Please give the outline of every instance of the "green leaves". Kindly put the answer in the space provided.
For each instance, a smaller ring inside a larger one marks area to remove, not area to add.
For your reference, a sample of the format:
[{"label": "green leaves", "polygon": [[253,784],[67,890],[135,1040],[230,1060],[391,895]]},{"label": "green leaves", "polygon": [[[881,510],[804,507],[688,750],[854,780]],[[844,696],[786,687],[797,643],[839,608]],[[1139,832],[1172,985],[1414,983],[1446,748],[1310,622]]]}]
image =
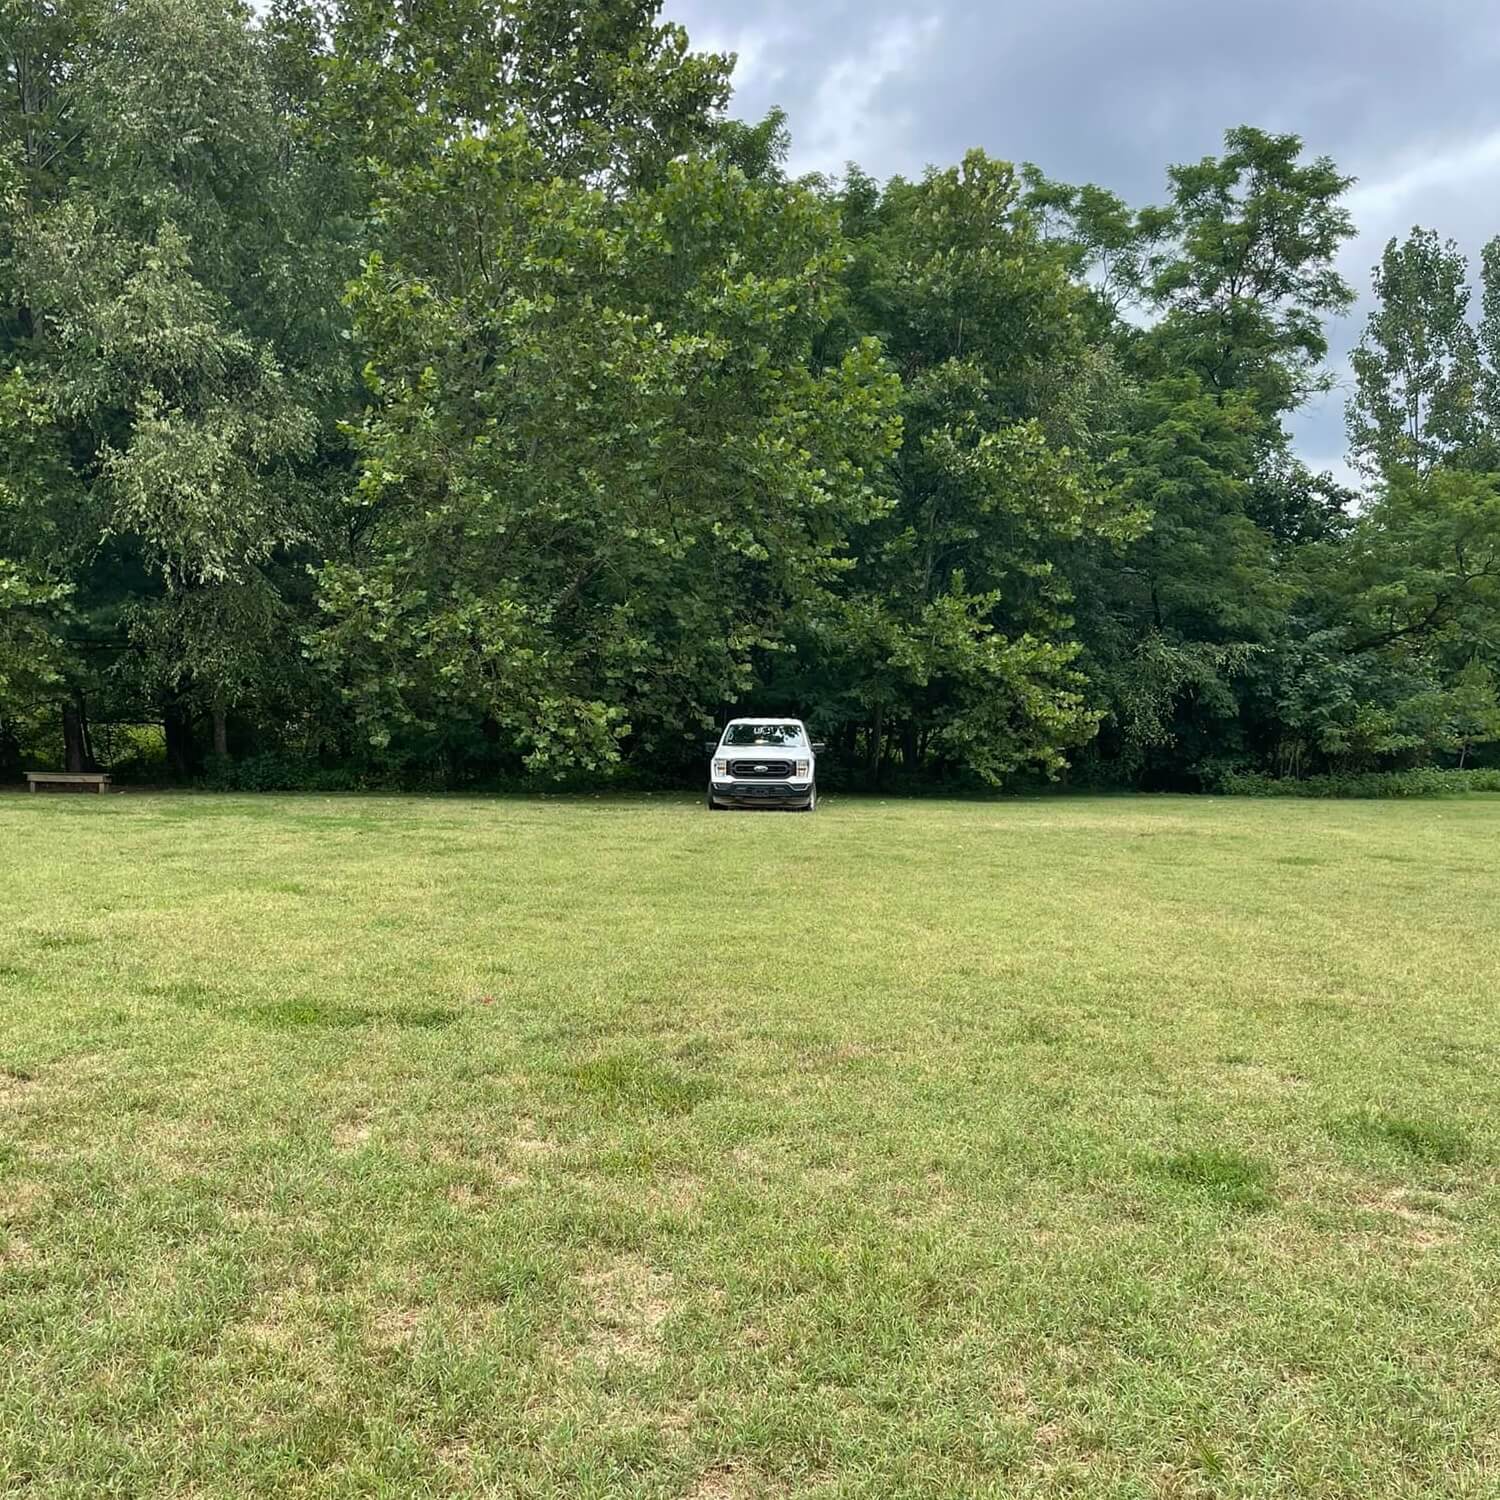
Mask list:
[{"label": "green leaves", "polygon": [[728,58],[694,53],[654,0],[466,0],[416,7],[399,0],[280,0],[249,13],[232,0],[73,0],[42,7],[0,0],[10,89],[0,91],[0,694],[40,701],[66,688],[78,746],[88,705],[166,725],[183,772],[192,720],[212,713],[217,744],[266,738],[445,777],[680,765],[697,726],[752,698],[805,714],[870,770],[1004,779],[1059,770],[1101,727],[1112,773],[1183,785],[1218,763],[1467,753],[1490,735],[1496,632],[1493,430],[1500,407],[1500,241],[1486,249],[1481,318],[1469,328],[1463,262],[1427,233],[1390,248],[1375,281],[1381,303],[1361,348],[1353,440],[1380,485],[1354,518],[1348,492],[1294,459],[1285,417],[1323,382],[1324,322],[1351,298],[1336,269],[1348,179],[1289,135],[1233,129],[1219,155],[1170,169],[1166,203],[1135,210],[1104,188],[1065,186],[977,152],[917,180],[786,181],[786,121],[726,122]]},{"label": "green leaves", "polygon": [[1336,586],[1352,596],[1349,650],[1357,653],[1400,643],[1454,636],[1467,650],[1500,648],[1500,476],[1439,469],[1426,476],[1398,471],[1388,492],[1360,519]]},{"label": "green leaves", "polygon": [[1391,238],[1372,277],[1377,303],[1352,359],[1358,389],[1347,410],[1353,458],[1374,476],[1387,476],[1404,465],[1422,473],[1441,462],[1470,455],[1479,436],[1480,367],[1478,342],[1468,319],[1467,260],[1452,241],[1443,244],[1433,232],[1415,228],[1402,245]]},{"label": "green leaves", "polygon": [[618,757],[621,737],[670,736],[751,681],[752,653],[778,647],[789,625],[835,576],[850,524],[875,508],[866,468],[895,442],[895,387],[873,344],[855,344],[832,366],[814,360],[814,340],[830,316],[840,255],[833,219],[807,190],[778,181],[751,182],[720,155],[687,158],[621,199],[540,171],[544,153],[519,126],[480,141],[462,132],[421,165],[386,178],[383,214],[392,242],[369,262],[347,299],[369,359],[370,408],[352,433],[361,460],[356,502],[370,517],[353,562],[323,571],[320,657],[345,675],[347,701],[373,741],[459,717],[491,726],[505,750],[536,772],[605,765]]},{"label": "green leaves", "polygon": [[63,555],[65,516],[51,507],[71,500],[67,459],[49,425],[45,397],[20,369],[0,375],[0,721],[34,710],[63,680],[68,657],[62,633],[75,589],[66,574]]},{"label": "green leaves", "polygon": [[[1141,522],[1105,470],[1096,365],[1085,356],[1085,300],[1069,276],[1070,259],[1061,247],[1044,240],[1014,168],[973,151],[959,168],[878,189],[853,173],[837,202],[857,241],[847,272],[850,326],[876,337],[902,380],[900,453],[883,478],[890,501],[853,542],[858,560],[841,591],[848,596],[818,640],[839,642],[825,669],[866,725],[871,769],[878,773],[888,732],[900,736],[904,769],[914,773],[921,759],[998,783],[1021,767],[1059,770],[1067,749],[1089,738],[1099,715],[1085,703],[1076,643],[1068,638],[1070,589],[1059,564],[1066,548],[1084,537],[1131,536]],[[827,716],[847,709],[833,690]]]},{"label": "green leaves", "polygon": [[60,631],[71,591],[69,584],[30,577],[19,565],[0,556],[0,719],[30,709],[63,681],[64,646]]},{"label": "green leaves", "polygon": [[519,125],[536,151],[541,177],[594,184],[613,197],[634,188],[655,185],[672,160],[706,146],[715,136],[714,116],[727,101],[730,58],[691,52],[681,27],[660,22],[660,0],[599,0],[584,7],[567,0],[471,0],[414,10],[393,0],[348,0],[334,10],[325,65],[328,125],[378,169],[420,167],[465,134],[480,139]]},{"label": "green leaves", "polygon": [[[81,3],[57,9],[28,66],[43,67],[54,107],[26,119],[21,149],[6,152],[7,224],[0,265],[0,360],[16,371],[5,392],[27,435],[7,456],[5,480],[26,507],[26,522],[0,536],[0,551],[33,558],[28,571],[68,578],[77,612],[64,670],[75,692],[117,697],[127,718],[151,717],[165,700],[219,709],[270,701],[294,676],[295,634],[273,573],[290,550],[317,535],[317,484],[310,476],[331,397],[348,395],[347,352],[338,347],[330,264],[307,217],[306,180],[267,48],[240,8],[213,0],[150,0],[126,8]],[[0,106],[0,136],[12,135],[17,120]]]}]

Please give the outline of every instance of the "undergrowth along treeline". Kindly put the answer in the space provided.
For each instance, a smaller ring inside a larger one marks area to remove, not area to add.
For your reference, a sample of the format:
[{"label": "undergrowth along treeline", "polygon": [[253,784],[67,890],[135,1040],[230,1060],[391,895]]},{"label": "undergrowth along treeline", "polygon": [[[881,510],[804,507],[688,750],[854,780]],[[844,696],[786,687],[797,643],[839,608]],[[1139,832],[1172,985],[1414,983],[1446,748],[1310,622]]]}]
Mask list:
[{"label": "undergrowth along treeline", "polygon": [[703,728],[729,711],[800,711],[831,741],[846,775],[1001,784],[1062,773],[1094,784],[1207,787],[1493,764],[1500,735],[1500,240],[1484,251],[1475,318],[1463,256],[1426,230],[1386,249],[1348,414],[1358,496],[1296,459],[1286,420],[1326,383],[1324,326],[1353,300],[1334,259],[1353,228],[1343,201],[1351,180],[1290,136],[1231,129],[1218,155],[1167,170],[1164,201],[1142,209],[978,152],[918,180],[787,178],[785,120],[729,117],[731,58],[695,53],[653,0],[461,0],[436,10],[376,0],[247,8],[219,0],[0,0],[0,775],[38,758],[145,771],[158,741],[173,775],[469,785],[584,774],[667,779],[697,765]]},{"label": "undergrowth along treeline", "polygon": [[1214,789],[1231,795],[1318,798],[1388,799],[1460,796],[1472,793],[1500,793],[1500,768],[1439,769],[1432,766],[1399,771],[1373,772],[1343,775],[1318,775],[1299,778],[1276,777],[1252,773],[1227,773]]}]

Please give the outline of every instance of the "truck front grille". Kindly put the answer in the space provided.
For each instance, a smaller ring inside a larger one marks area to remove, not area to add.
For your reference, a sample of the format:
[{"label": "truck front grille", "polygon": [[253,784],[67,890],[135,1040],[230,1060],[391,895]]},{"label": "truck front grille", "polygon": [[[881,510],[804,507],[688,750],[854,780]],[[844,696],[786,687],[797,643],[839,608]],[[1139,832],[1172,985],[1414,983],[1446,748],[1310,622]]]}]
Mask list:
[{"label": "truck front grille", "polygon": [[772,780],[785,780],[793,774],[793,763],[785,760],[762,760],[740,759],[729,762],[730,775],[736,779],[749,780],[767,779]]}]

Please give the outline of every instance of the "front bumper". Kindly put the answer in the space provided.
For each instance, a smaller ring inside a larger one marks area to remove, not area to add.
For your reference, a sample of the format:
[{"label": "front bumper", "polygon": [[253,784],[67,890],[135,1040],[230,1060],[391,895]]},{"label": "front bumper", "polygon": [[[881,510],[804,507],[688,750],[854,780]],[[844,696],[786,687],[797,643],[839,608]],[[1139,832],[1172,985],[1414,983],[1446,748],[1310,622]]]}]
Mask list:
[{"label": "front bumper", "polygon": [[716,780],[711,785],[710,793],[716,803],[731,807],[806,808],[813,798],[815,790],[813,782],[798,786],[782,782],[737,782]]}]

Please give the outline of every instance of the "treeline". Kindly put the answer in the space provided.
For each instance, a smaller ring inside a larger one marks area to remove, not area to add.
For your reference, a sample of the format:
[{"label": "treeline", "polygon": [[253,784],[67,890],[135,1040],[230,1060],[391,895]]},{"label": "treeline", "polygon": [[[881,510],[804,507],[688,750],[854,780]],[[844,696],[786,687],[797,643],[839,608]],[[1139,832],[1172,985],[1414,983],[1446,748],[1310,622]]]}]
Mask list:
[{"label": "treeline", "polygon": [[730,58],[694,53],[652,0],[344,0],[250,9],[220,0],[0,0],[0,774],[45,757],[145,771],[153,742],[176,777],[352,776],[410,784],[487,785],[527,776],[697,774],[703,729],[729,712],[798,711],[835,745],[847,773],[892,781],[1046,777],[1153,787],[1483,763],[1500,741],[1500,240],[1485,251],[1474,308],[1464,258],[1424,230],[1385,252],[1348,413],[1358,495],[1297,460],[1285,424],[1328,381],[1324,325],[1354,300],[1334,261],[1351,232],[1345,175],[1290,136],[1231,129],[1218,156],[1167,170],[1162,203],[1142,209],[976,152],[917,181],[788,179],[785,121],[728,118]]}]

